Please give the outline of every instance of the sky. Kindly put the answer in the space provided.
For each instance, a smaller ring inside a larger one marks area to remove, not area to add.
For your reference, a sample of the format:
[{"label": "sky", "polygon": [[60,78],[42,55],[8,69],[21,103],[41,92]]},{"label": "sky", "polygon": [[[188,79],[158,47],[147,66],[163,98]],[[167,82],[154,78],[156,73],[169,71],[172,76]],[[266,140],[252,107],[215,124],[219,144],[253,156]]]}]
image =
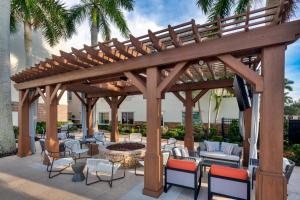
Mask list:
[{"label": "sky", "polygon": [[[207,21],[207,18],[196,5],[194,0],[135,0],[135,4],[134,11],[130,12],[123,12],[127,21],[129,29],[134,36],[139,36],[147,33],[149,28],[153,31],[159,30],[168,26],[169,24],[174,25],[195,19],[197,23],[203,23]],[[285,77],[293,81],[294,81],[293,88],[294,90],[289,94],[295,100],[300,99],[300,39],[287,47],[286,56]],[[84,44],[90,44],[89,22],[86,20],[82,25],[78,26],[77,34],[67,41],[66,44],[69,48],[72,46],[78,48],[82,48]],[[120,40],[124,39],[114,26],[112,28],[112,37],[118,38]],[[67,6],[71,6],[81,1],[79,0],[62,0]],[[300,19],[300,8],[298,8],[292,20],[296,19]],[[263,1],[259,1],[255,7],[262,7]]]}]

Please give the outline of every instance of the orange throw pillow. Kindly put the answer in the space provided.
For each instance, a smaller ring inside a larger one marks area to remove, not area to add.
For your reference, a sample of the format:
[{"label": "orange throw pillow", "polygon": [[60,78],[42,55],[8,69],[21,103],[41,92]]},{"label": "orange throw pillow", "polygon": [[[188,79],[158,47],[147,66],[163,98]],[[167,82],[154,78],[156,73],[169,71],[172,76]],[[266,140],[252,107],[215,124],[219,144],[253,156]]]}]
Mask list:
[{"label": "orange throw pillow", "polygon": [[217,165],[212,165],[210,169],[210,171],[212,175],[221,176],[229,178],[232,178],[242,180],[247,180],[248,178],[248,174],[247,170],[243,169],[240,169],[223,166]]},{"label": "orange throw pillow", "polygon": [[197,166],[195,162],[187,160],[170,159],[169,158],[167,165],[168,167],[176,169],[191,171],[195,171],[197,168]]}]

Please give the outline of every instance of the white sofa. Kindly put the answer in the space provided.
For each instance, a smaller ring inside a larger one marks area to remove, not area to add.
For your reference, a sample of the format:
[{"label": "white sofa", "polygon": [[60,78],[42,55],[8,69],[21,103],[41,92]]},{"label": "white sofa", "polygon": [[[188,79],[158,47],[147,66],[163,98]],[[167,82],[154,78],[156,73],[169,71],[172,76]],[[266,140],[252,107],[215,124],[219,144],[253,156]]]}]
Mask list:
[{"label": "white sofa", "polygon": [[[239,167],[242,153],[242,148],[240,147],[236,144],[221,142],[212,142],[219,145],[214,148],[215,149],[210,148],[210,149],[207,147],[208,143],[213,143],[210,141],[205,141],[199,145],[198,150],[199,155],[203,160],[203,164],[207,166],[209,166],[213,164],[225,165],[233,167]],[[232,150],[229,150],[224,152],[222,147],[223,143],[225,145],[232,145]]]}]

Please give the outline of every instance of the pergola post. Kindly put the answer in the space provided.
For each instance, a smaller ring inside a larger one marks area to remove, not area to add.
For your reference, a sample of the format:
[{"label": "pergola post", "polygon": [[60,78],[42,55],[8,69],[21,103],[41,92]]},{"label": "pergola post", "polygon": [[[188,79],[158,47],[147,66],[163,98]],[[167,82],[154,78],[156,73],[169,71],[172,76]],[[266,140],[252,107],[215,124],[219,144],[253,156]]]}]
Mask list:
[{"label": "pergola post", "polygon": [[157,67],[147,68],[146,98],[147,100],[147,143],[145,159],[144,181],[144,185],[143,194],[154,197],[159,197],[163,190],[163,170],[161,150],[161,138],[160,129],[161,107],[161,96],[157,94],[157,88],[160,80],[160,76]]},{"label": "pergola post", "polygon": [[58,99],[56,94],[58,89],[56,89],[56,87],[51,85],[47,85],[45,88],[46,95],[42,94],[41,95],[44,99],[46,107],[46,149],[51,152],[58,152],[59,150],[59,142],[57,136],[57,111]]},{"label": "pergola post", "polygon": [[263,49],[262,54],[262,74],[264,78],[264,81],[261,105],[260,145],[259,150],[260,166],[257,173],[256,199],[261,200],[269,199],[276,200],[283,200],[287,199],[287,185],[286,180],[283,174],[282,164],[283,162],[283,123],[284,117],[283,113],[284,107],[284,67],[285,45],[281,45],[279,46],[273,46]]},{"label": "pergola post", "polygon": [[87,98],[86,105],[86,126],[88,130],[87,134],[89,135],[87,136],[92,136],[94,134],[93,123],[93,107],[92,103],[93,103],[91,98]]},{"label": "pergola post", "polygon": [[114,142],[119,142],[119,138],[118,121],[118,106],[119,108],[118,101],[118,97],[112,97],[111,104],[111,121],[112,119],[111,124],[111,141]]},{"label": "pergola post", "polygon": [[252,110],[253,109],[249,108],[244,111],[244,123],[245,133],[243,143],[243,166],[247,167],[249,162],[249,157],[250,145],[249,140],[251,136],[251,124]]},{"label": "pergola post", "polygon": [[189,149],[187,150],[193,151],[194,149],[194,145],[193,128],[193,109],[194,105],[193,101],[192,92],[193,91],[189,90],[185,92],[186,96],[185,101],[185,130],[184,145]]},{"label": "pergola post", "polygon": [[19,132],[18,143],[18,155],[19,157],[23,157],[27,156],[31,154],[30,147],[29,125],[29,105],[30,105],[28,96],[29,90],[22,90],[20,91],[19,92],[19,105],[18,110],[19,108],[18,115]]},{"label": "pergola post", "polygon": [[118,109],[122,102],[125,100],[126,96],[120,96],[122,97],[114,96],[110,98],[106,97],[104,98],[109,105],[111,109],[111,141],[113,142],[117,142],[119,141],[119,137],[118,120]]}]

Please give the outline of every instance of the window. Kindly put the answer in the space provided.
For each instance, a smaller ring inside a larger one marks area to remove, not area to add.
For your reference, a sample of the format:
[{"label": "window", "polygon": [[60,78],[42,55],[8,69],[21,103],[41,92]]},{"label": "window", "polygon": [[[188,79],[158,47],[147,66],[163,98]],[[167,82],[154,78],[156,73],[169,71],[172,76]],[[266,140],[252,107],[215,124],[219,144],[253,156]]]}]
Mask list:
[{"label": "window", "polygon": [[107,112],[99,112],[99,124],[109,124],[109,113]]},{"label": "window", "polygon": [[132,112],[122,112],[122,124],[133,124],[134,120],[134,113]]},{"label": "window", "polygon": [[72,92],[70,91],[67,92],[67,97],[68,101],[72,101]]},{"label": "window", "polygon": [[[199,112],[193,112],[192,121],[193,124],[200,124],[201,120],[200,117]],[[184,125],[185,121],[185,112],[182,112],[182,122]]]}]

